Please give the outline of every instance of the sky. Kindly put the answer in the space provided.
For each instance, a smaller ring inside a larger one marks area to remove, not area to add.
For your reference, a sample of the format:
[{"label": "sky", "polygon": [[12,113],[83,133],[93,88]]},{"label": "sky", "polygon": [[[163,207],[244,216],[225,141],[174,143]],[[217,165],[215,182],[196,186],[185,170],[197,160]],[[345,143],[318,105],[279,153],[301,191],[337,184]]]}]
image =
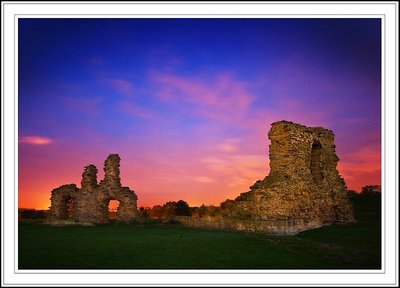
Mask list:
[{"label": "sky", "polygon": [[249,186],[268,175],[269,167],[267,134],[273,122],[285,120],[313,127],[320,126],[334,131],[339,172],[349,189],[360,191],[363,186],[381,184],[381,19],[344,18],[320,19],[248,18],[142,19],[85,19],[81,18],[61,19],[19,18],[18,26],[18,208],[48,209],[51,190],[65,184],[75,183],[79,187],[84,166],[94,164],[98,169],[98,182],[104,177],[103,164],[108,154],[117,153],[121,158],[121,181],[123,186],[129,186],[138,196],[138,207],[149,207],[183,199],[192,206],[215,205],[249,190]]}]

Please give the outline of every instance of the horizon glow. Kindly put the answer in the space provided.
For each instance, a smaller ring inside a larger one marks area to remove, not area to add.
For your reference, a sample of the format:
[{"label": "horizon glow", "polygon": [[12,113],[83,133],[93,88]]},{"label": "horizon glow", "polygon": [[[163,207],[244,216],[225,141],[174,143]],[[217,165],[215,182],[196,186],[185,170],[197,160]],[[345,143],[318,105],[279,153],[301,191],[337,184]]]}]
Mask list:
[{"label": "horizon glow", "polygon": [[149,207],[171,201],[185,200],[190,206],[215,205],[249,190],[249,186],[268,175],[269,169],[267,134],[273,122],[285,120],[312,127],[321,126],[334,132],[339,171],[349,189],[360,191],[364,185],[381,185],[381,19],[344,18],[320,19],[253,19],[249,18],[215,19],[209,18],[187,19],[57,19],[21,18],[18,27],[18,121],[18,160],[18,208],[48,209],[51,190],[65,184],[75,183],[79,187],[84,166],[94,163],[99,171],[98,182],[103,178],[103,162],[109,154],[116,153],[121,157],[121,181],[123,186],[129,186],[138,196],[138,207]]}]

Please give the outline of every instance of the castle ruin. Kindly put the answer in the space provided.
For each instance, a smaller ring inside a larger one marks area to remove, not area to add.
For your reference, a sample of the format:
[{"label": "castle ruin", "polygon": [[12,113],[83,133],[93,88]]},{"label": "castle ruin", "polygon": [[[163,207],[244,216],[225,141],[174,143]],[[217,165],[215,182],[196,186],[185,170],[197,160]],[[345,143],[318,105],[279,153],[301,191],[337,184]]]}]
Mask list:
[{"label": "castle ruin", "polygon": [[336,167],[339,160],[335,152],[334,133],[330,130],[319,127],[312,128],[286,121],[273,122],[267,137],[272,141],[269,147],[270,170],[269,175],[262,180],[257,181],[254,185],[250,187],[251,191],[240,194],[235,200],[228,200],[221,205],[226,208],[226,216],[237,218],[258,220],[281,219],[319,219],[322,224],[354,222],[352,208],[346,194],[347,188]]},{"label": "castle ruin", "polygon": [[116,154],[110,154],[105,161],[104,166],[105,178],[97,184],[97,168],[93,165],[86,166],[83,171],[80,190],[75,184],[63,185],[51,191],[50,223],[54,223],[65,220],[72,221],[79,223],[86,223],[101,224],[110,222],[108,205],[111,200],[118,200],[120,204],[117,211],[117,221],[128,222],[135,220],[137,215],[137,195],[128,187],[122,187],[120,180],[120,157]]},{"label": "castle ruin", "polygon": [[[269,146],[270,172],[263,180],[259,180],[250,187],[250,191],[242,193],[234,200],[227,200],[221,204],[222,217],[207,219],[182,216],[173,216],[175,220],[187,226],[202,228],[253,231],[281,234],[292,234],[334,223],[350,223],[354,222],[352,207],[347,195],[347,188],[336,167],[339,160],[335,152],[334,133],[330,130],[320,127],[308,127],[288,121],[280,121],[273,124],[267,136],[271,142]],[[104,179],[97,183],[97,168],[93,165],[86,166],[82,175],[81,190],[74,184],[63,185],[51,191],[51,203],[50,212],[53,223],[60,220],[71,220],[78,223],[87,222],[97,224],[109,222],[108,203],[114,199],[119,201],[120,205],[117,211],[117,220],[127,222],[135,220],[137,216],[137,195],[127,187],[122,187],[120,182],[119,169],[120,157],[116,154],[110,154],[106,160],[104,166],[105,175]]]},{"label": "castle ruin", "polygon": [[308,127],[288,121],[280,121],[273,124],[267,136],[271,141],[269,147],[270,173],[263,180],[259,180],[250,187],[250,191],[242,193],[234,200],[227,200],[221,203],[222,217],[208,218],[209,219],[191,217],[177,216],[172,218],[186,226],[199,228],[233,230],[253,232],[264,232],[285,235],[295,234],[305,230],[316,228],[334,223],[350,223],[354,222],[352,207],[347,195],[347,188],[343,179],[339,174],[336,168],[339,159],[335,153],[334,132],[320,127]]}]

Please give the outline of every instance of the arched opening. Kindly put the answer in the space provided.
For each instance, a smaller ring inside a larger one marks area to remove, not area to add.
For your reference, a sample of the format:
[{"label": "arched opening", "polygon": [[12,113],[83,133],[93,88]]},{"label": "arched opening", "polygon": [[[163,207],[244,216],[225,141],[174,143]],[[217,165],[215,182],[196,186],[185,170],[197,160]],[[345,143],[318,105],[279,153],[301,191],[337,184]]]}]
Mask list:
[{"label": "arched opening", "polygon": [[118,200],[112,199],[109,202],[108,206],[109,218],[110,220],[114,220],[117,219],[117,215],[120,204],[120,202]]},{"label": "arched opening", "polygon": [[70,196],[63,196],[60,201],[58,207],[59,214],[59,218],[63,220],[67,220],[72,218],[73,211],[73,207],[74,203],[73,202],[73,198]]},{"label": "arched opening", "polygon": [[323,179],[322,166],[322,162],[321,158],[322,152],[322,146],[320,142],[319,141],[315,141],[312,146],[311,155],[311,159],[310,168],[313,179],[316,184],[317,184],[321,183]]}]

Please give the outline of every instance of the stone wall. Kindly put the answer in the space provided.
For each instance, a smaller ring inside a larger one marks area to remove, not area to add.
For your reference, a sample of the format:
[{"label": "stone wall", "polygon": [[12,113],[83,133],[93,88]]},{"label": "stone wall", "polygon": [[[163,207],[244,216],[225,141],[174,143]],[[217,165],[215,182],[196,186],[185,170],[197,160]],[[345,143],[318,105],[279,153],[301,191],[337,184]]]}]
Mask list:
[{"label": "stone wall", "polygon": [[121,186],[119,166],[120,166],[120,157],[116,154],[111,154],[106,159],[104,165],[105,177],[98,185],[97,180],[97,168],[93,165],[86,166],[82,174],[81,189],[77,188],[75,184],[63,185],[51,191],[50,221],[54,222],[62,220],[69,220],[84,223],[109,223],[109,214],[108,207],[110,200],[118,200],[120,203],[117,212],[117,221],[129,222],[135,220],[137,215],[137,196],[130,188]]},{"label": "stone wall", "polygon": [[233,219],[220,217],[216,218],[217,217],[198,218],[187,216],[172,216],[171,220],[178,222],[185,226],[189,227],[205,229],[228,230],[234,231],[257,232],[262,232],[280,235],[293,235],[305,230],[317,228],[321,227],[323,225],[320,219],[298,219],[264,220],[247,220]]},{"label": "stone wall", "polygon": [[320,219],[322,223],[349,223],[354,222],[351,204],[346,195],[347,188],[343,179],[339,174],[336,168],[339,159],[335,153],[334,135],[332,131],[319,127],[308,127],[288,121],[280,121],[272,124],[268,136],[271,141],[269,148],[270,168],[270,173],[265,179],[257,181],[254,185],[250,187],[251,191],[240,194],[235,200],[228,200],[221,204],[223,212],[226,217],[256,220],[287,219]]}]

